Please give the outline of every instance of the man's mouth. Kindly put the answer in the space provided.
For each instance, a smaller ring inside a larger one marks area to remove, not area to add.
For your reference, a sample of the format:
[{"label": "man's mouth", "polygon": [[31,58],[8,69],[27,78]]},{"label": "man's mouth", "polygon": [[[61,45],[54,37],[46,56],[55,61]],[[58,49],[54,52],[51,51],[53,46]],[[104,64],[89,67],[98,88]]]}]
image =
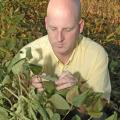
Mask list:
[{"label": "man's mouth", "polygon": [[56,47],[61,48],[63,47],[63,44],[56,44]]}]

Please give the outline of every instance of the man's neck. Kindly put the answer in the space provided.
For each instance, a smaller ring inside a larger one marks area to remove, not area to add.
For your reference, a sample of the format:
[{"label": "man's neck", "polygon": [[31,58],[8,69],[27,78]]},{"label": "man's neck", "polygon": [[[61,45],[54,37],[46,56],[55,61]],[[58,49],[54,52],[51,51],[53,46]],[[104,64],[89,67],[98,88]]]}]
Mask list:
[{"label": "man's neck", "polygon": [[56,54],[56,55],[59,60],[60,61],[64,64],[66,64],[68,61],[72,53],[68,55],[64,55]]}]

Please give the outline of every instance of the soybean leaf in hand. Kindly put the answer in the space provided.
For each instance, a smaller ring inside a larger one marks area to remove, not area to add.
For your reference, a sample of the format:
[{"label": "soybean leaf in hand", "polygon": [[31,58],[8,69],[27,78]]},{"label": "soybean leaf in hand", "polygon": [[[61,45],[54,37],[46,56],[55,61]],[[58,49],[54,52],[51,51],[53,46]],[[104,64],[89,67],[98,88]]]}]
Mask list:
[{"label": "soybean leaf in hand", "polygon": [[52,76],[49,75],[41,77],[47,81],[54,81],[58,79],[58,77],[56,75]]},{"label": "soybean leaf in hand", "polygon": [[42,84],[43,82],[43,86],[46,93],[50,96],[53,94],[54,94],[55,90],[56,90],[55,85],[56,84],[52,81],[43,81]]}]

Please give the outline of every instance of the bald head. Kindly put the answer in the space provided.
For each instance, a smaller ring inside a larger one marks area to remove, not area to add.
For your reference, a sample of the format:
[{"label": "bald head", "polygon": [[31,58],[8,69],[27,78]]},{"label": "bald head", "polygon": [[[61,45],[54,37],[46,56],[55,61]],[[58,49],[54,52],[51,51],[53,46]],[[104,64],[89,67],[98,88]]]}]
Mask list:
[{"label": "bald head", "polygon": [[50,0],[49,4],[48,5],[47,12],[47,16],[51,15],[52,14],[59,14],[57,15],[64,14],[71,14],[71,17],[74,17],[78,22],[80,19],[80,0]]}]

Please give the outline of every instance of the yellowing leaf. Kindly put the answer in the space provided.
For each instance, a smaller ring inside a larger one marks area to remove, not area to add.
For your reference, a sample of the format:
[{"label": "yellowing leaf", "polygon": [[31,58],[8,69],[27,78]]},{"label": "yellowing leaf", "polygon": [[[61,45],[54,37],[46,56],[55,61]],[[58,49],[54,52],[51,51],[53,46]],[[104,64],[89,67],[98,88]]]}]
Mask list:
[{"label": "yellowing leaf", "polygon": [[[93,101],[91,102],[90,106],[86,108],[88,113],[91,117],[96,117],[97,118],[101,116],[102,114],[102,112],[101,112],[103,108],[102,102],[100,98],[96,99],[93,97]],[[96,94],[96,96],[97,96],[97,95]],[[98,95],[98,97],[99,97],[99,96]]]},{"label": "yellowing leaf", "polygon": [[72,104],[73,99],[74,97],[79,95],[78,86],[75,86],[71,87],[71,88],[68,92],[66,96],[66,100],[70,103]]}]

